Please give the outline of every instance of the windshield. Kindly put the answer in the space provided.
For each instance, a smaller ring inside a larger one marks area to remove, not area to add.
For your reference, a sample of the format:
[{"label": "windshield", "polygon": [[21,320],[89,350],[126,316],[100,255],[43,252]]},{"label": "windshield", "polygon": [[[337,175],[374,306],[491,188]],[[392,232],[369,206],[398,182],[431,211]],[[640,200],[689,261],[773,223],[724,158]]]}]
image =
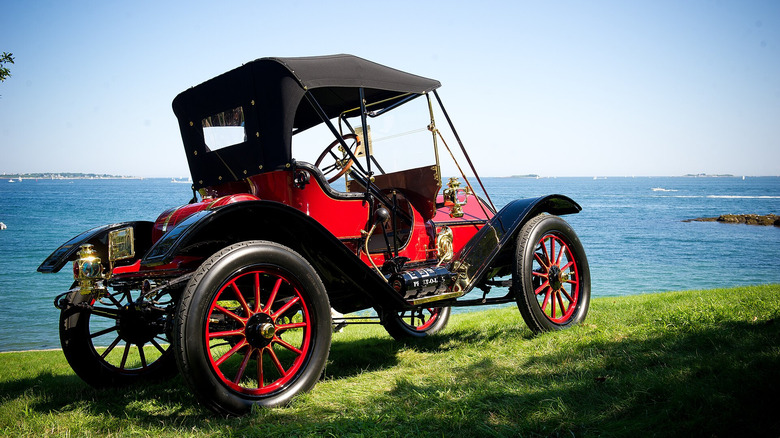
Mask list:
[{"label": "windshield", "polygon": [[[371,170],[377,175],[391,173],[424,166],[436,165],[436,157],[431,133],[427,128],[430,123],[430,114],[426,99],[415,99],[399,107],[375,117],[368,117],[368,133],[363,133],[360,117],[352,117],[345,119],[335,119],[331,122],[345,135],[353,132],[361,138],[361,144],[355,153],[362,167],[367,168],[365,154],[367,145],[375,159],[371,164]],[[293,156],[298,160],[314,163],[326,147],[334,141],[334,136],[324,123],[316,127],[294,135],[292,144]],[[342,177],[341,180],[333,183],[334,188],[344,191],[344,182]]]}]

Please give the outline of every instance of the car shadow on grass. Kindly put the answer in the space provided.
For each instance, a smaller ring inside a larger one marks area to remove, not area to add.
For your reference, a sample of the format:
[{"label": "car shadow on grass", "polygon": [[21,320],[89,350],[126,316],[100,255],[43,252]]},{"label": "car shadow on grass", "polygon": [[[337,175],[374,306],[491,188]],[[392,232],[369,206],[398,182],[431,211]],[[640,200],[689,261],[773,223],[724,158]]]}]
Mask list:
[{"label": "car shadow on grass", "polygon": [[[775,436],[780,432],[780,421],[772,408],[780,382],[780,324],[773,320],[750,323],[730,321],[688,326],[667,326],[670,321],[656,321],[665,326],[633,336],[588,336],[588,327],[529,339],[523,326],[467,332],[454,329],[411,344],[378,337],[335,343],[326,376],[334,383],[367,372],[379,371],[399,365],[399,354],[406,349],[448,355],[453,365],[443,365],[439,372],[395,377],[390,390],[375,391],[364,403],[371,408],[356,408],[346,395],[321,401],[316,394],[297,401],[291,409],[264,410],[240,419],[221,419],[200,408],[180,377],[163,383],[106,390],[93,390],[75,376],[44,372],[32,377],[0,383],[3,404],[20,403],[41,414],[85,414],[98,418],[129,419],[138,427],[214,430],[223,426],[238,434],[295,435],[359,434],[380,435],[384,432],[475,436],[531,434],[554,435],[603,435],[718,436],[740,435]],[[497,345],[505,335],[519,338],[532,351],[523,357],[503,358]],[[454,345],[477,343],[473,359],[464,358]],[[534,344],[563,343],[551,353],[532,353]]]}]

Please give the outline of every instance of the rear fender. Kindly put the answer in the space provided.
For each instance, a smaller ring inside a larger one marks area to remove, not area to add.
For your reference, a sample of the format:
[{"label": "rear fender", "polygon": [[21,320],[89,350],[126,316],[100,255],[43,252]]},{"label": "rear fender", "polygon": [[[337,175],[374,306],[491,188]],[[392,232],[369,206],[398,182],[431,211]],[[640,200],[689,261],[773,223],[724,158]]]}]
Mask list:
[{"label": "rear fender", "polygon": [[335,309],[343,313],[377,306],[390,309],[402,308],[405,304],[400,295],[391,288],[386,281],[364,263],[330,232],[315,220],[298,210],[274,201],[244,201],[194,213],[163,235],[150,249],[141,261],[141,268],[151,268],[171,262],[176,256],[193,256],[205,258],[230,244],[250,240],[264,240],[276,242],[286,246],[301,254],[317,271],[328,291],[331,304]]},{"label": "rear fender", "polygon": [[144,254],[151,244],[151,236],[153,223],[148,221],[131,221],[100,226],[86,231],[74,237],[55,250],[37,269],[38,272],[45,273],[56,273],[70,260],[75,259],[80,246],[84,244],[93,244],[100,258],[107,263],[107,257],[108,233],[115,230],[132,226],[134,228],[135,248],[136,254]]},{"label": "rear fender", "polygon": [[574,200],[562,195],[548,195],[542,197],[516,200],[509,203],[487,222],[464,246],[454,259],[451,265],[451,269],[463,273],[467,278],[466,292],[470,290],[480,283],[486,274],[511,263],[516,237],[521,227],[530,219],[542,213],[548,213],[556,215],[563,215],[577,213],[582,209]]}]

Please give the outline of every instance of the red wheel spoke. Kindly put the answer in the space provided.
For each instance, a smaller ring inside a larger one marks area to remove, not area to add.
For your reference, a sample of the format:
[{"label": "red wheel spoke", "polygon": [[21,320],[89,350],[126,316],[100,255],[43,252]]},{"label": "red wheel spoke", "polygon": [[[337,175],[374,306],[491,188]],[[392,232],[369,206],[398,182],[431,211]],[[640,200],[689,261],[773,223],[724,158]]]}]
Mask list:
[{"label": "red wheel spoke", "polygon": [[[539,242],[545,259],[545,262],[540,259],[540,263],[546,268],[550,268],[550,260],[551,260],[548,252],[543,240]],[[538,257],[538,252],[534,254]]]},{"label": "red wheel spoke", "polygon": [[260,277],[259,273],[256,272],[254,276],[254,291],[255,303],[253,311],[255,314],[261,310],[261,296]]},{"label": "red wheel spoke", "polygon": [[266,313],[270,312],[282,283],[282,278],[278,278],[275,284],[265,308],[262,310]]},{"label": "red wheel spoke", "polygon": [[233,381],[234,383],[238,385],[242,378],[249,360],[251,356],[255,350],[250,347],[245,355]]},{"label": "red wheel spoke", "polygon": [[116,294],[109,294],[105,296],[119,309],[123,308],[123,306],[115,297]]},{"label": "red wheel spoke", "polygon": [[215,361],[215,366],[219,366],[226,360],[242,348],[247,345],[247,342],[244,338],[242,341],[237,344],[227,352],[221,356],[218,360]]},{"label": "red wheel spoke", "polygon": [[532,275],[541,277],[546,278],[548,278],[548,273],[546,272],[534,271],[533,270]]},{"label": "red wheel spoke", "polygon": [[91,310],[92,314],[111,319],[119,319],[120,315],[120,311],[116,309],[100,307],[93,307]]},{"label": "red wheel spoke", "polygon": [[545,281],[542,285],[535,290],[535,294],[538,295],[542,293],[544,288],[550,287],[549,286],[549,281]]},{"label": "red wheel spoke", "polygon": [[276,343],[286,348],[291,351],[295,352],[295,353],[299,355],[303,352],[301,350],[288,343],[280,338],[277,337],[274,341]]},{"label": "red wheel spoke", "polygon": [[214,308],[215,309],[236,320],[240,322],[245,325],[248,318],[243,318],[239,316],[233,312],[215,303]]},{"label": "red wheel spoke", "polygon": [[553,293],[554,295],[550,301],[551,303],[551,311],[550,315],[554,320],[556,313],[556,298],[554,292]]},{"label": "red wheel spoke", "polygon": [[570,295],[569,295],[565,289],[561,288],[561,291],[568,301],[569,303],[573,303],[574,301]]},{"label": "red wheel spoke", "polygon": [[534,257],[541,267],[545,270],[549,270],[550,266],[547,260],[543,260],[541,255],[537,252],[534,252]]},{"label": "red wheel spoke", "polygon": [[139,351],[140,361],[141,359],[142,368],[146,368],[147,364],[144,351],[143,344],[138,344],[137,346]]},{"label": "red wheel spoke", "polygon": [[551,238],[547,240],[551,241],[550,242],[550,253],[548,259],[550,262],[550,266],[552,266],[554,262],[553,261],[555,258],[555,243],[554,239]]},{"label": "red wheel spoke", "polygon": [[285,376],[287,372],[286,371],[278,358],[275,353],[273,349],[269,347],[267,350],[268,351],[271,358],[278,371],[280,372],[281,376]]},{"label": "red wheel spoke", "polygon": [[298,323],[284,324],[276,325],[276,329],[277,333],[280,332],[291,329],[298,328],[305,328],[309,325],[305,322],[300,322]]},{"label": "red wheel spoke", "polygon": [[559,253],[555,263],[555,265],[560,266],[561,261],[565,251],[564,252],[565,248],[563,245],[561,245]]},{"label": "red wheel spoke", "polygon": [[567,270],[575,264],[574,261],[569,261],[566,265],[561,268],[561,271],[565,271]]},{"label": "red wheel spoke", "polygon": [[270,316],[275,320],[281,315],[282,315],[300,300],[300,297],[296,296],[288,302],[273,314]]},{"label": "red wheel spoke", "polygon": [[560,291],[559,290],[556,294],[557,299],[559,304],[559,309],[562,316],[565,313],[566,309],[566,308],[564,305],[562,295]]},{"label": "red wheel spoke", "polygon": [[101,356],[101,358],[105,359],[105,358],[116,346],[120,341],[122,337],[118,336],[117,336],[113,342],[108,346]]},{"label": "red wheel spoke", "polygon": [[246,329],[243,328],[239,329],[227,331],[217,332],[210,332],[209,335],[208,334],[209,339],[222,337],[237,336],[244,336],[245,334],[245,330]]},{"label": "red wheel spoke", "polygon": [[130,347],[130,343],[126,342],[123,354],[120,365],[119,369],[125,369],[126,360],[127,360],[129,352]]},{"label": "red wheel spoke", "polygon": [[161,353],[165,353],[166,350],[161,347],[160,344],[153,339],[151,339],[150,342],[151,342],[153,346],[155,346],[157,350]]},{"label": "red wheel spoke", "polygon": [[542,311],[545,311],[548,303],[549,301],[551,289],[548,287],[547,291],[544,298],[543,302],[541,306]]},{"label": "red wheel spoke", "polygon": [[106,329],[90,334],[90,338],[93,338],[118,330],[119,327],[120,326],[116,325],[114,326]]},{"label": "red wheel spoke", "polygon": [[233,280],[230,284],[232,287],[235,295],[238,300],[242,306],[247,317],[251,316],[252,313],[243,295],[234,281]]},{"label": "red wheel spoke", "polygon": [[262,388],[264,385],[263,359],[264,349],[259,349],[257,355],[257,372],[258,388]]}]

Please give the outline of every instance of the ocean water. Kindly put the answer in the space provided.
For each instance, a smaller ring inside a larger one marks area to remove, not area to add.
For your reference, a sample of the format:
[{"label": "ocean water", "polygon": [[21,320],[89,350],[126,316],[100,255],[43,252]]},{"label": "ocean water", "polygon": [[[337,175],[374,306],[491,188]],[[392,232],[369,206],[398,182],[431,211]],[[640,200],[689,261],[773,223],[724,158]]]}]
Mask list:
[{"label": "ocean water", "polygon": [[[593,296],[616,296],[674,290],[701,289],[780,282],[780,228],[681,221],[692,218],[716,216],[729,213],[780,214],[780,177],[714,178],[673,177],[655,178],[485,178],[485,185],[498,209],[513,199],[557,193],[570,196],[584,208],[581,213],[565,217],[581,238],[590,264]],[[53,298],[70,286],[72,280],[69,265],[57,274],[39,274],[35,268],[60,244],[90,227],[127,220],[153,220],[168,207],[186,204],[192,194],[188,184],[174,184],[168,179],[138,180],[27,180],[11,183],[0,180],[0,220],[9,228],[0,231],[0,351],[7,351],[59,347],[57,325],[59,311],[53,307]]]}]

